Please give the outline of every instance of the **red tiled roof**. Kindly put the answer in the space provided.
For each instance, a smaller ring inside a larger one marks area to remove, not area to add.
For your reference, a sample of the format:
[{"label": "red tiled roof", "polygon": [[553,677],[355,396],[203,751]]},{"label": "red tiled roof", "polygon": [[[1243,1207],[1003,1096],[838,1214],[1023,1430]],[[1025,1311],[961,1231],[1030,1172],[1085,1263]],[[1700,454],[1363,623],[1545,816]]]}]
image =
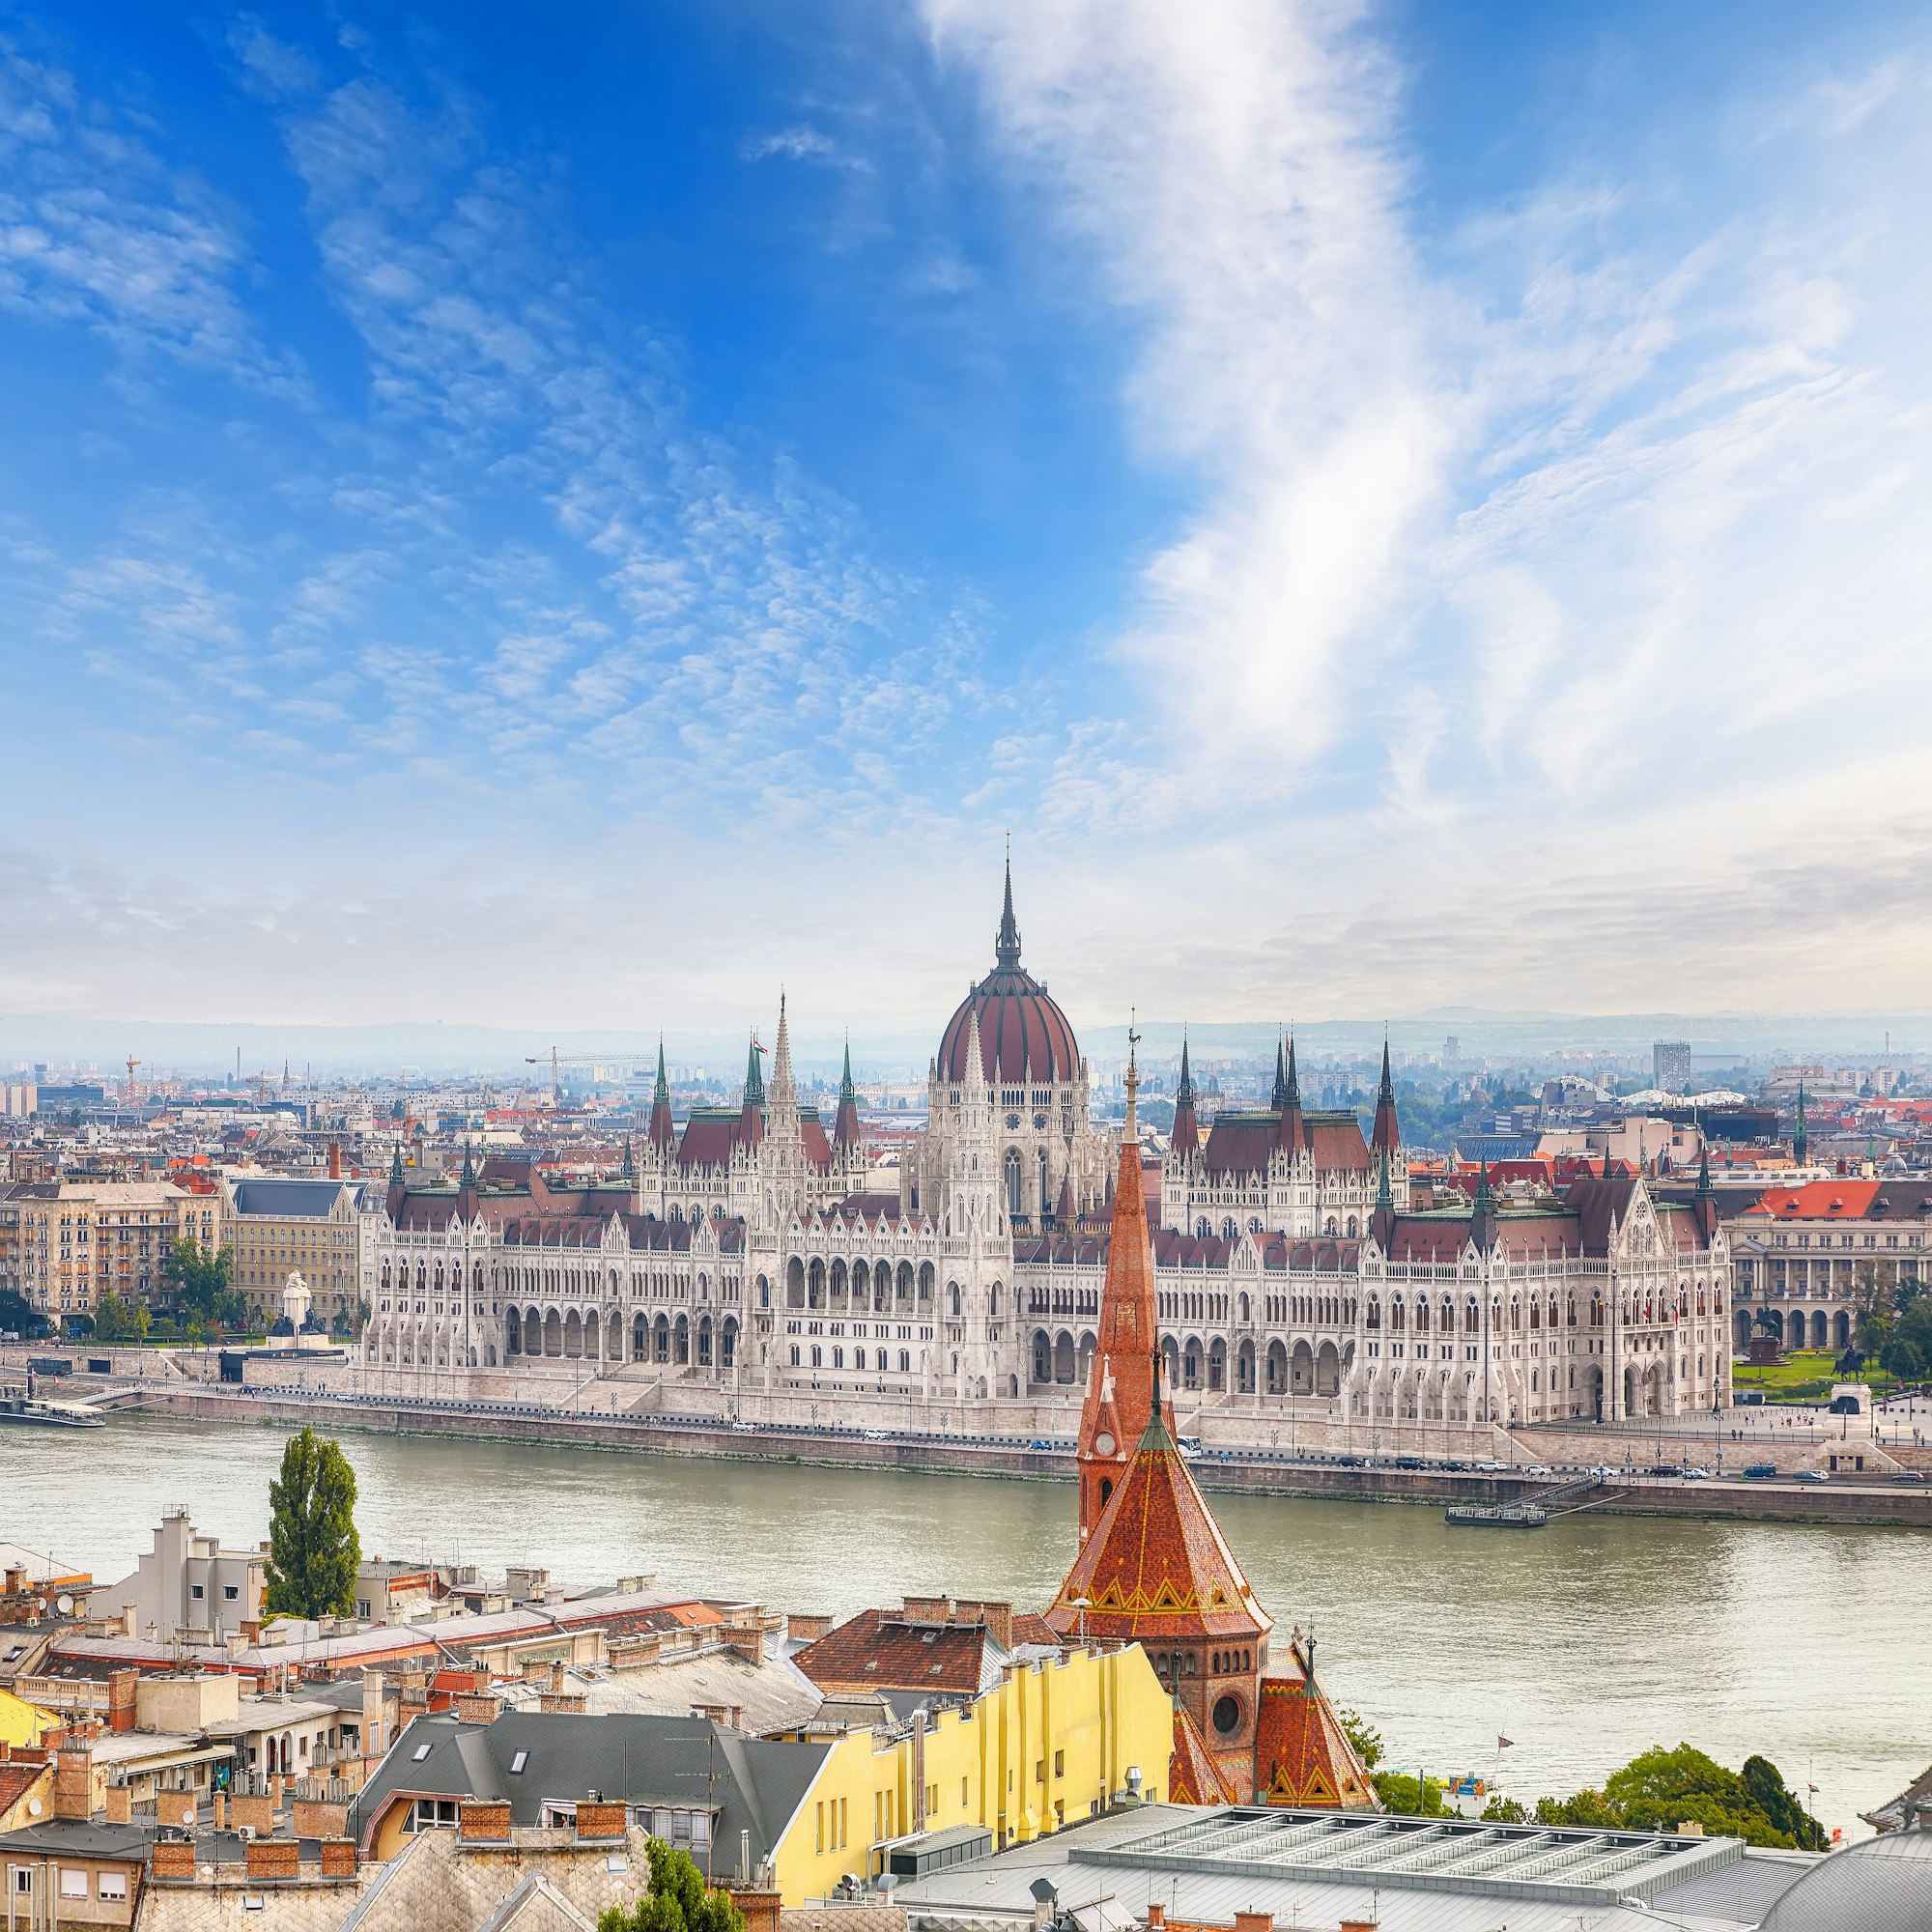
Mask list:
[{"label": "red tiled roof", "polygon": [[798,1652],[793,1661],[823,1690],[884,1690],[975,1695],[998,1679],[998,1665],[1009,1655],[982,1623],[920,1622],[908,1619],[903,1612],[867,1609]]},{"label": "red tiled roof", "polygon": [[1290,1674],[1271,1674],[1261,1679],[1256,1739],[1256,1798],[1263,1803],[1290,1805],[1332,1805],[1344,1808],[1374,1807],[1378,1801],[1324,1693],[1302,1671],[1296,1661]]},{"label": "red tiled roof", "polygon": [[1133,1459],[1068,1573],[1046,1618],[1058,1632],[1151,1642],[1196,1636],[1260,1636],[1271,1628],[1160,1416],[1151,1419]]},{"label": "red tiled roof", "polygon": [[1173,1740],[1165,1802],[1178,1804],[1204,1805],[1233,1804],[1238,1796],[1227,1783],[1209,1752],[1190,1714],[1177,1702],[1173,1715]]}]

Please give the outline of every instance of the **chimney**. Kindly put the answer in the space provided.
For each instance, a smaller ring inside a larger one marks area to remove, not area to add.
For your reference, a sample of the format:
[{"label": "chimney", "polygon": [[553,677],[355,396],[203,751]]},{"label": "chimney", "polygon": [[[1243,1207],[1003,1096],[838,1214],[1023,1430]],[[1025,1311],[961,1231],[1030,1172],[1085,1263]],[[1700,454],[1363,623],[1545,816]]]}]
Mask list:
[{"label": "chimney", "polygon": [[550,1687],[553,1693],[561,1693],[565,1689],[565,1663],[561,1661],[554,1661],[551,1665],[551,1678]]},{"label": "chimney", "polygon": [[53,1818],[85,1822],[92,1816],[92,1753],[85,1747],[74,1749],[64,1747],[57,1752],[52,1801]]},{"label": "chimney", "polygon": [[24,1593],[26,1577],[25,1568],[15,1566],[6,1569],[4,1582],[5,1593],[9,1595],[19,1595]]},{"label": "chimney", "polygon": [[1234,1922],[1235,1932],[1273,1932],[1273,1916],[1271,1912],[1249,1911],[1236,1911]]},{"label": "chimney", "polygon": [[117,1732],[128,1732],[136,1729],[136,1709],[139,1670],[130,1668],[111,1672],[108,1678],[108,1729]]},{"label": "chimney", "polygon": [[1378,1920],[1354,1918],[1340,1920],[1339,1932],[1378,1932]]},{"label": "chimney", "polygon": [[1165,1907],[1162,1903],[1151,1901],[1148,1907],[1148,1924],[1151,1932],[1162,1932],[1165,1922]]},{"label": "chimney", "polygon": [[138,1606],[133,1605],[123,1605],[121,1613],[121,1634],[124,1637],[131,1639],[138,1635]]},{"label": "chimney", "polygon": [[329,1179],[339,1181],[342,1178],[341,1148],[339,1142],[332,1141],[328,1149],[327,1173]]},{"label": "chimney", "polygon": [[227,1824],[227,1793],[216,1790],[212,1797],[212,1812],[213,1829],[217,1832],[225,1831]]},{"label": "chimney", "polygon": [[108,1783],[105,1792],[104,1821],[109,1824],[128,1824],[131,1820],[131,1793],[129,1787],[121,1783]]}]

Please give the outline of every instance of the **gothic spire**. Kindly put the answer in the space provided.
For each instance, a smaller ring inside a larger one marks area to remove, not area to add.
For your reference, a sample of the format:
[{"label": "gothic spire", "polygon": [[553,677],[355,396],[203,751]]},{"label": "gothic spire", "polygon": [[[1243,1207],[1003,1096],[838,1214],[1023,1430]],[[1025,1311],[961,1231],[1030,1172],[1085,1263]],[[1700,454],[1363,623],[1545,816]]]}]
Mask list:
[{"label": "gothic spire", "polygon": [[647,1133],[648,1143],[655,1149],[668,1151],[675,1143],[663,1041],[661,1037],[655,1085]]},{"label": "gothic spire", "polygon": [[1393,1198],[1389,1157],[1385,1150],[1378,1157],[1378,1186],[1375,1210],[1379,1214],[1393,1212]]},{"label": "gothic spire", "polygon": [[1470,1232],[1472,1239],[1479,1250],[1486,1251],[1493,1244],[1495,1217],[1495,1203],[1489,1177],[1486,1156],[1480,1164],[1478,1183],[1473,1202]]},{"label": "gothic spire", "polygon": [[1296,1063],[1294,1038],[1291,1031],[1288,1043],[1286,1074],[1286,1104],[1299,1109],[1301,1102]]},{"label": "gothic spire", "polygon": [[1276,1103],[1280,1113],[1276,1144],[1290,1152],[1292,1157],[1298,1158],[1309,1143],[1302,1112],[1294,1041],[1291,1032],[1288,1043],[1285,1072],[1281,1068],[1279,1054],[1277,1082],[1280,1095]]},{"label": "gothic spire", "polygon": [[753,1032],[748,1053],[748,1068],[744,1095],[745,1105],[762,1105],[765,1099],[765,1085],[762,1072],[761,1051]]},{"label": "gothic spire", "polygon": [[1177,1088],[1174,1122],[1170,1139],[1170,1147],[1178,1155],[1190,1155],[1199,1149],[1199,1136],[1196,1113],[1196,1099],[1191,1074],[1187,1038],[1184,1031],[1179,1083]]},{"label": "gothic spire", "polygon": [[1277,1040],[1277,1061],[1270,1105],[1276,1111],[1284,1110],[1288,1103],[1287,1081],[1281,1040]]},{"label": "gothic spire", "polygon": [[1192,1105],[1195,1097],[1191,1079],[1187,1038],[1183,1032],[1183,1044],[1177,1094],[1177,1105]]},{"label": "gothic spire", "polygon": [[1014,915],[1010,872],[1010,850],[1009,841],[1005,871],[1005,886],[1003,913],[996,940],[996,959],[1001,970],[1018,968],[1021,952],[1021,941]]},{"label": "gothic spire", "polygon": [[627,1180],[635,1179],[637,1174],[632,1138],[628,1133],[624,1140],[623,1161],[620,1170],[620,1179]]},{"label": "gothic spire", "polygon": [[1795,1158],[1800,1165],[1806,1163],[1808,1148],[1808,1138],[1805,1110],[1805,1094],[1802,1082],[1798,1091],[1796,1119],[1793,1137],[1793,1149]]},{"label": "gothic spire", "polygon": [[856,1147],[860,1140],[855,1089],[852,1076],[848,1037],[845,1044],[843,1063],[834,1132],[834,1144],[842,1149]]},{"label": "gothic spire", "polygon": [[393,1145],[389,1182],[390,1186],[401,1186],[405,1180],[401,1141],[397,1140]]},{"label": "gothic spire", "polygon": [[1696,1199],[1709,1200],[1713,1192],[1710,1170],[1708,1144],[1700,1146],[1700,1155],[1696,1194]]},{"label": "gothic spire", "polygon": [[460,1188],[472,1189],[476,1186],[476,1177],[470,1142],[465,1141],[464,1161],[459,1182]]},{"label": "gothic spire", "polygon": [[1384,1151],[1393,1156],[1401,1146],[1400,1130],[1392,1076],[1389,1042],[1385,1033],[1380,1077],[1373,1126],[1372,1147],[1375,1151]]}]

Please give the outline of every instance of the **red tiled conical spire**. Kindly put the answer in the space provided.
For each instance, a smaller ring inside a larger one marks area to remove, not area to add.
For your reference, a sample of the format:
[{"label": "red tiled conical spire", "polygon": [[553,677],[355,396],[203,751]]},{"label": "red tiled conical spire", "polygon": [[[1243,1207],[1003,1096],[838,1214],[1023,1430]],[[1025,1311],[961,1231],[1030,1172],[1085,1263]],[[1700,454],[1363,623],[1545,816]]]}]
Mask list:
[{"label": "red tiled conical spire", "polygon": [[1099,1332],[1077,1440],[1080,1536],[1084,1544],[1131,1460],[1133,1448],[1148,1426],[1153,1401],[1151,1352],[1158,1343],[1153,1261],[1141,1175],[1141,1155],[1134,1112],[1137,1068],[1130,1051],[1127,1121],[1113,1197],[1111,1236],[1099,1315]]}]

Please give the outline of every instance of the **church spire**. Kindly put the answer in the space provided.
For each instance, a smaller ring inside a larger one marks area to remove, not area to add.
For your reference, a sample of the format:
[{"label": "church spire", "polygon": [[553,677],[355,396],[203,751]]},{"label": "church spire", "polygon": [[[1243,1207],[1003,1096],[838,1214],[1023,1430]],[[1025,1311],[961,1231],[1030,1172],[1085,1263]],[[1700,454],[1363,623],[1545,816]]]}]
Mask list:
[{"label": "church spire", "polygon": [[1473,1201],[1470,1230],[1470,1237],[1479,1251],[1486,1252],[1493,1245],[1496,1220],[1495,1202],[1488,1172],[1488,1162],[1485,1156],[1480,1163],[1478,1182]]},{"label": "church spire", "polygon": [[1281,1040],[1277,1040],[1277,1061],[1270,1103],[1272,1109],[1278,1112],[1286,1108],[1288,1101],[1288,1088]]},{"label": "church spire", "polygon": [[1129,1064],[1124,1077],[1125,1104],[1123,1137],[1125,1142],[1138,1147],[1136,1097],[1140,1079],[1137,1068],[1137,1047],[1139,1036],[1130,1019],[1128,1036],[1129,1049]]},{"label": "church spire", "polygon": [[1395,1155],[1401,1144],[1391,1065],[1389,1042],[1385,1033],[1380,1077],[1373,1126],[1372,1149]]},{"label": "church spire", "polygon": [[1010,869],[1010,848],[1009,839],[1005,870],[1005,885],[1003,913],[996,940],[996,955],[998,967],[1009,970],[1018,968],[1021,952],[1021,942],[1013,908]]},{"label": "church spire", "polygon": [[1183,1032],[1183,1044],[1176,1100],[1176,1109],[1170,1143],[1175,1151],[1189,1155],[1199,1148],[1199,1135],[1196,1112],[1196,1098],[1191,1076],[1187,1037]]},{"label": "church spire", "polygon": [[466,1140],[464,1153],[464,1160],[459,1182],[461,1189],[474,1189],[477,1183],[471,1145]]},{"label": "church spire", "polygon": [[627,1181],[636,1179],[637,1172],[632,1137],[627,1133],[624,1140],[622,1164],[620,1168],[619,1178]]},{"label": "church spire", "polygon": [[741,1109],[738,1138],[741,1145],[759,1143],[764,1139],[766,1095],[761,1064],[762,1049],[753,1031],[748,1052],[748,1067]]},{"label": "church spire", "polygon": [[405,1180],[401,1141],[397,1140],[392,1147],[392,1161],[389,1176],[389,1184],[393,1187],[403,1185]]},{"label": "church spire", "polygon": [[856,1148],[860,1139],[855,1089],[852,1076],[848,1037],[845,1043],[842,1070],[835,1124],[834,1145],[841,1149]]},{"label": "church spire", "polygon": [[1299,1156],[1307,1145],[1307,1135],[1301,1102],[1294,1041],[1292,1033],[1289,1037],[1285,1073],[1277,1074],[1281,1096],[1277,1102],[1280,1115],[1276,1143],[1294,1158]]},{"label": "church spire", "polygon": [[1806,1121],[1804,1089],[1802,1082],[1798,1090],[1796,1118],[1793,1136],[1793,1149],[1795,1161],[1801,1165],[1806,1164],[1808,1149],[1808,1136]]},{"label": "church spire", "polygon": [[674,1134],[663,1040],[661,1037],[654,1093],[647,1132],[647,1143],[654,1149],[668,1151],[674,1145]]}]

